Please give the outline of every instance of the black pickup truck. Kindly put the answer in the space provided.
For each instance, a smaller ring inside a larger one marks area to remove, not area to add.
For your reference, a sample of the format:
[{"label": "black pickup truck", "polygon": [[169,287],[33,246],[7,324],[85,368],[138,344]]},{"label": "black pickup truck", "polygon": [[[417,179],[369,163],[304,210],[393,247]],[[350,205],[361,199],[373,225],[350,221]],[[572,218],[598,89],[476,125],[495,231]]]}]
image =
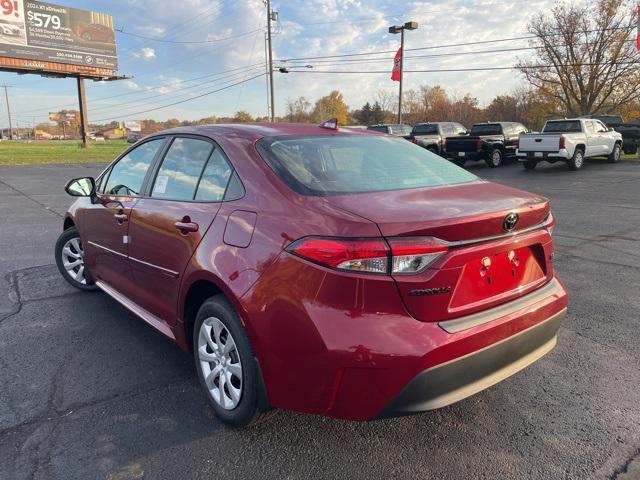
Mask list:
[{"label": "black pickup truck", "polygon": [[464,135],[468,133],[466,128],[459,123],[453,122],[430,122],[415,124],[410,135],[404,137],[413,143],[423,147],[439,155],[443,154],[446,137]]},{"label": "black pickup truck", "polygon": [[606,126],[612,128],[622,135],[623,142],[622,149],[625,154],[636,154],[640,146],[640,121],[637,123],[625,123],[621,116],[613,115],[586,115],[580,118],[588,118],[600,120]]},{"label": "black pickup truck", "polygon": [[522,124],[514,122],[487,122],[473,125],[468,136],[452,136],[446,138],[445,157],[449,159],[460,166],[464,165],[467,160],[484,160],[488,166],[494,168],[502,165],[505,158],[515,158],[515,154],[519,135],[529,131]]}]

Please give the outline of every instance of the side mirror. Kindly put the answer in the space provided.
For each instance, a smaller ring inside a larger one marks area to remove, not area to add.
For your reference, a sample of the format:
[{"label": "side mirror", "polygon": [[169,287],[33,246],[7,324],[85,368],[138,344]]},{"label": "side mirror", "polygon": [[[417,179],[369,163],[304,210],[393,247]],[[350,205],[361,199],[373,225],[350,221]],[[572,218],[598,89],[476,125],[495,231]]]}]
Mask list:
[{"label": "side mirror", "polygon": [[611,132],[615,131],[613,127],[608,127],[608,131]]},{"label": "side mirror", "polygon": [[94,178],[90,177],[81,177],[69,181],[65,187],[65,192],[71,196],[78,197],[94,197],[96,187]]},{"label": "side mirror", "polygon": [[466,131],[459,132],[458,135],[462,136],[470,134],[469,133],[469,131],[465,130]]}]

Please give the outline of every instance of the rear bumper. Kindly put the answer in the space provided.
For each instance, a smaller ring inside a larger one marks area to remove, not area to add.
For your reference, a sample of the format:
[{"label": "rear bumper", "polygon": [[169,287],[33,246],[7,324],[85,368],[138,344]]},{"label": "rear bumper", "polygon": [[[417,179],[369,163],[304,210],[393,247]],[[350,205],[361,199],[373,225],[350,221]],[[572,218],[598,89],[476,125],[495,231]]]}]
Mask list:
[{"label": "rear bumper", "polygon": [[441,408],[461,400],[489,387],[507,378],[528,366],[552,350],[556,343],[558,330],[566,312],[566,308],[542,322],[519,333],[485,348],[428,369],[420,373],[409,382],[395,399],[380,413],[379,418],[398,416]]},{"label": "rear bumper", "polygon": [[472,161],[483,160],[487,157],[487,153],[484,151],[459,152],[452,151],[444,152],[445,157],[450,160],[470,160]]},{"label": "rear bumper", "polygon": [[546,161],[567,160],[572,157],[565,148],[557,152],[523,152],[517,151],[516,156],[519,161]]}]

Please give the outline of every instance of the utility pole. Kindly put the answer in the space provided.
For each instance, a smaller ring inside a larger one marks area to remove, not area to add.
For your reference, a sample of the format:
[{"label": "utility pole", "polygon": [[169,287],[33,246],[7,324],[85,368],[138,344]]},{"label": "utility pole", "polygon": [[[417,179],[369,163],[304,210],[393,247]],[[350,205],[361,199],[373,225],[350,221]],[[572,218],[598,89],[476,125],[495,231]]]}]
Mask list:
[{"label": "utility pole", "polygon": [[272,28],[271,24],[272,20],[277,20],[277,12],[272,12],[270,4],[270,0],[266,0],[267,18],[267,33],[268,55],[269,80],[270,90],[270,121],[275,122],[274,95],[274,78],[273,65],[272,42]]},{"label": "utility pole", "polygon": [[402,123],[402,108],[403,86],[403,70],[404,48],[404,30],[414,30],[418,28],[418,22],[407,22],[403,25],[397,26],[392,26],[388,28],[389,33],[394,34],[401,33],[401,45],[399,85],[399,97],[398,108],[397,123],[400,124]]},{"label": "utility pole", "polygon": [[10,107],[9,99],[8,94],[8,90],[9,86],[5,84],[6,85],[3,85],[5,91],[5,95],[7,111],[9,127],[9,139],[13,141],[13,134],[12,121]]},{"label": "utility pole", "polygon": [[80,120],[79,127],[80,125],[81,144],[85,149],[88,145],[88,118],[84,80],[80,75],[77,79],[78,94],[80,114]]}]

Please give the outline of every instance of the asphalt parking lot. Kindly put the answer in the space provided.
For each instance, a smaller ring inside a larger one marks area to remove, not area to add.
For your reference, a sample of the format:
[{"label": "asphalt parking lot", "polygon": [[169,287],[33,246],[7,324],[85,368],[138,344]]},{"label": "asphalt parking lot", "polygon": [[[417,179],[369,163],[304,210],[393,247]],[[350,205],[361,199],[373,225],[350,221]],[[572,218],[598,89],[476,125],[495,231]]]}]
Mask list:
[{"label": "asphalt parking lot", "polygon": [[488,390],[450,407],[416,416],[365,423],[346,422],[282,411],[254,428],[237,431],[225,427],[214,418],[199,387],[191,358],[103,293],[77,293],[59,277],[54,265],[53,246],[62,225],[61,217],[71,200],[61,189],[68,178],[95,174],[101,169],[96,165],[0,167],[0,479],[259,478],[366,478],[635,479],[640,478],[640,295],[640,163],[622,162],[614,165],[592,160],[580,172],[569,172],[565,165],[544,166],[527,173],[517,164],[491,170],[480,164],[469,167],[476,175],[549,196],[556,216],[556,268],[571,292],[570,308],[555,350],[531,367]]}]

